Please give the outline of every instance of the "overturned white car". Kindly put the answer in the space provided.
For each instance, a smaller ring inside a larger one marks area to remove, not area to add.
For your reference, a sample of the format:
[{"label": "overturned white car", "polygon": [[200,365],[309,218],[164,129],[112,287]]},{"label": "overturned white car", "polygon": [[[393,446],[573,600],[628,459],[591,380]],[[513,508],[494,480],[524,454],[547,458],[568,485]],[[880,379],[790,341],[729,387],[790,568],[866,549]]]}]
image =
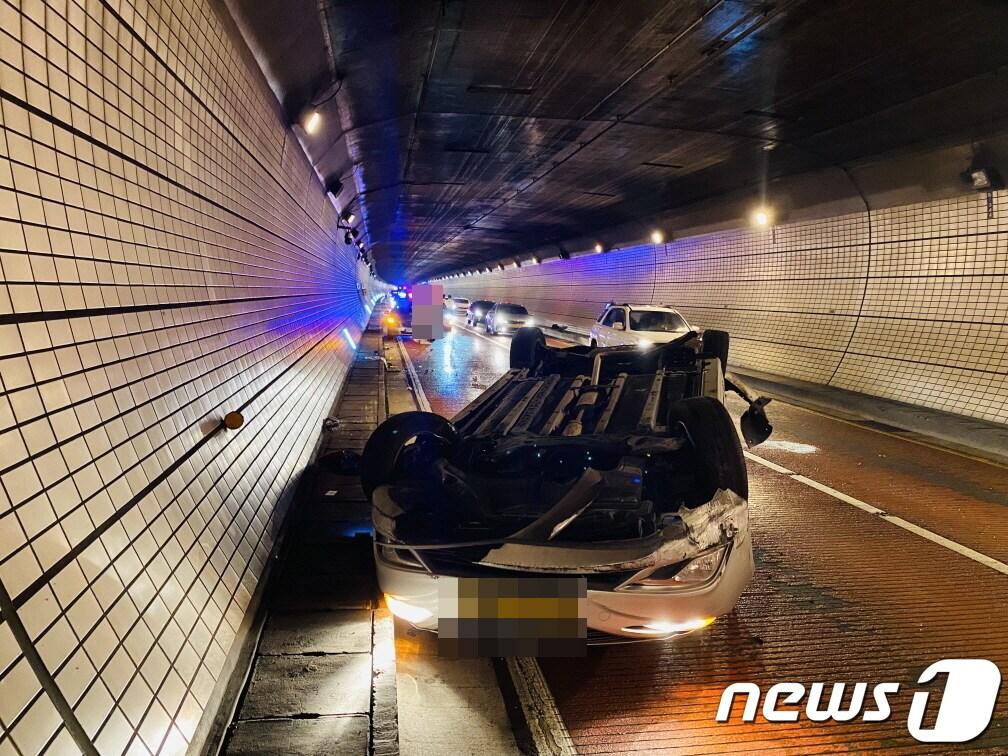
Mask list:
[{"label": "overturned white car", "polygon": [[748,444],[759,443],[770,434],[761,399],[754,399],[738,382],[724,377],[729,335],[720,331],[694,332],[648,350],[636,348],[548,347],[539,328],[519,330],[511,345],[511,370],[451,421],[430,413],[415,412],[392,416],[370,437],[361,462],[361,481],[372,502],[378,579],[393,612],[420,628],[438,630],[440,579],[575,576],[586,580],[587,641],[596,643],[670,637],[697,630],[730,611],[754,573],[747,504],[748,480],[740,440],[723,402],[726,385],[750,403],[741,423]]}]

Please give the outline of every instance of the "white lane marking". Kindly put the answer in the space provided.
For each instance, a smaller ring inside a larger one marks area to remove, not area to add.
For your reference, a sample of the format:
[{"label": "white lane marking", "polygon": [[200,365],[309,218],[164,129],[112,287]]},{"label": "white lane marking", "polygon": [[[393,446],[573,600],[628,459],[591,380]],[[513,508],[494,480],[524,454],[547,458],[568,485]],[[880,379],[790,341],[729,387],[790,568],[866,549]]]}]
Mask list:
[{"label": "white lane marking", "polygon": [[1007,564],[947,538],[895,515],[890,514],[879,508],[805,476],[795,473],[781,466],[748,452],[744,452],[746,458],[787,476],[794,480],[877,517],[904,530],[961,555],[977,563],[1008,576],[1008,564]]},{"label": "white lane marking", "polygon": [[[537,750],[540,756],[577,756],[572,739],[561,717],[557,706],[536,658],[532,657],[509,657],[506,661],[517,694]],[[405,367],[414,385],[414,395],[420,410],[431,411],[430,405],[412,362],[401,340],[397,340]]]},{"label": "white lane marking", "polygon": [[799,474],[792,474],[791,477],[795,480],[864,511],[874,515],[885,515],[886,513],[881,509],[839,491],[831,487]]},{"label": "white lane marking", "polygon": [[479,338],[503,349],[508,350],[510,349],[510,342],[503,342],[495,337],[480,333],[475,327],[471,329],[467,326],[461,325],[462,326],[457,326],[462,332],[473,335]]},{"label": "white lane marking", "polygon": [[576,751],[571,737],[565,725],[535,657],[507,657],[506,662],[532,738],[539,756],[576,756]]},{"label": "white lane marking", "polygon": [[747,451],[743,451],[745,457],[774,471],[780,473],[787,475],[794,475],[793,471],[790,470],[775,463],[757,456]]},{"label": "white lane marking", "polygon": [[422,388],[419,377],[417,373],[414,365],[401,339],[396,338],[397,342],[404,366],[410,379],[411,387],[419,409],[426,412],[432,412],[431,406]]}]

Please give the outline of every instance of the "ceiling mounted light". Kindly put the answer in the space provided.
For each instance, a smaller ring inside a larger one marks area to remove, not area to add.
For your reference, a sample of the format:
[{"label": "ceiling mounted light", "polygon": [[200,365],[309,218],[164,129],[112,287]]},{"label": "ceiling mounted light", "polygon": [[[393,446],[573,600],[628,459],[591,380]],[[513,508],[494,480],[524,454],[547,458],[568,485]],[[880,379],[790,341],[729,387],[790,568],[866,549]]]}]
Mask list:
[{"label": "ceiling mounted light", "polygon": [[751,214],[750,219],[753,225],[759,228],[765,228],[773,224],[773,211],[768,207],[762,206],[753,210]]},{"label": "ceiling mounted light", "polygon": [[663,232],[658,229],[654,229],[650,235],[650,239],[653,244],[660,244],[664,242],[665,237]]},{"label": "ceiling mounted light", "polygon": [[353,228],[349,230],[351,235],[355,240],[359,237],[359,233],[360,233],[358,228]]},{"label": "ceiling mounted light", "polygon": [[349,231],[347,231],[344,236],[344,240],[345,244],[349,245],[353,243],[353,239]]},{"label": "ceiling mounted light", "polygon": [[997,169],[989,166],[975,165],[962,174],[962,177],[965,182],[971,185],[974,190],[980,192],[990,192],[1004,188],[1004,183]]},{"label": "ceiling mounted light", "polygon": [[341,217],[346,223],[351,224],[355,221],[356,217],[352,211],[346,208],[341,212]]},{"label": "ceiling mounted light", "polygon": [[316,110],[311,110],[303,122],[304,131],[308,134],[311,135],[317,132],[321,124],[321,114]]},{"label": "ceiling mounted light", "polygon": [[530,259],[529,263],[533,265],[537,265],[540,263],[540,259],[538,257],[534,256]]},{"label": "ceiling mounted light", "polygon": [[597,242],[594,246],[594,251],[597,253],[602,253],[604,250],[604,246],[599,242]]}]

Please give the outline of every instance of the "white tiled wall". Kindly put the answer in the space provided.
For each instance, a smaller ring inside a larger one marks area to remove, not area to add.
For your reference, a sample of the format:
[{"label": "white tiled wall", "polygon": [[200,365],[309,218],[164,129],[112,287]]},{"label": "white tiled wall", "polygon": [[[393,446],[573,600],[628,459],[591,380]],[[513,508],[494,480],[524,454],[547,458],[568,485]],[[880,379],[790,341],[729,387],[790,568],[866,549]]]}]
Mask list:
[{"label": "white tiled wall", "polygon": [[446,292],[470,297],[524,303],[545,322],[589,326],[605,302],[611,300],[667,304],[677,307],[696,327],[728,329],[732,337],[732,361],[736,365],[999,422],[1008,420],[1008,192],[995,193],[992,217],[988,218],[986,195],[982,194],[780,226],[771,231],[738,230],[619,250],[608,253],[445,281]]},{"label": "white tiled wall", "polygon": [[[0,563],[2,589],[18,609],[0,620],[0,754],[74,753],[73,725],[77,722],[101,754],[184,753],[204,710],[263,568],[292,489],[343,378],[364,317],[354,253],[342,245],[334,211],[310,167],[278,117],[275,101],[206,0],[59,0],[16,3],[0,0]],[[223,414],[241,406],[247,421],[240,430],[213,432]],[[51,697],[40,681],[52,677],[59,693]],[[36,649],[41,671],[22,652]],[[22,624],[31,645],[16,638]]]}]

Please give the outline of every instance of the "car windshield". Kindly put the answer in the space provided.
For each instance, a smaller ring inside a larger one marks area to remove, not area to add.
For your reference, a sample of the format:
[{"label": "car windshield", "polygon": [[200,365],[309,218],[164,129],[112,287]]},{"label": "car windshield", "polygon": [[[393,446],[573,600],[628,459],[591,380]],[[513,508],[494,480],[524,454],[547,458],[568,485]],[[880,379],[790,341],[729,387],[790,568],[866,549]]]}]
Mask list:
[{"label": "car windshield", "polygon": [[688,330],[688,326],[682,317],[676,313],[657,310],[647,310],[635,309],[630,311],[630,329],[637,331],[668,332],[679,332]]},{"label": "car windshield", "polygon": [[497,313],[509,315],[527,315],[528,313],[527,309],[519,305],[506,304],[502,305],[497,305]]}]

